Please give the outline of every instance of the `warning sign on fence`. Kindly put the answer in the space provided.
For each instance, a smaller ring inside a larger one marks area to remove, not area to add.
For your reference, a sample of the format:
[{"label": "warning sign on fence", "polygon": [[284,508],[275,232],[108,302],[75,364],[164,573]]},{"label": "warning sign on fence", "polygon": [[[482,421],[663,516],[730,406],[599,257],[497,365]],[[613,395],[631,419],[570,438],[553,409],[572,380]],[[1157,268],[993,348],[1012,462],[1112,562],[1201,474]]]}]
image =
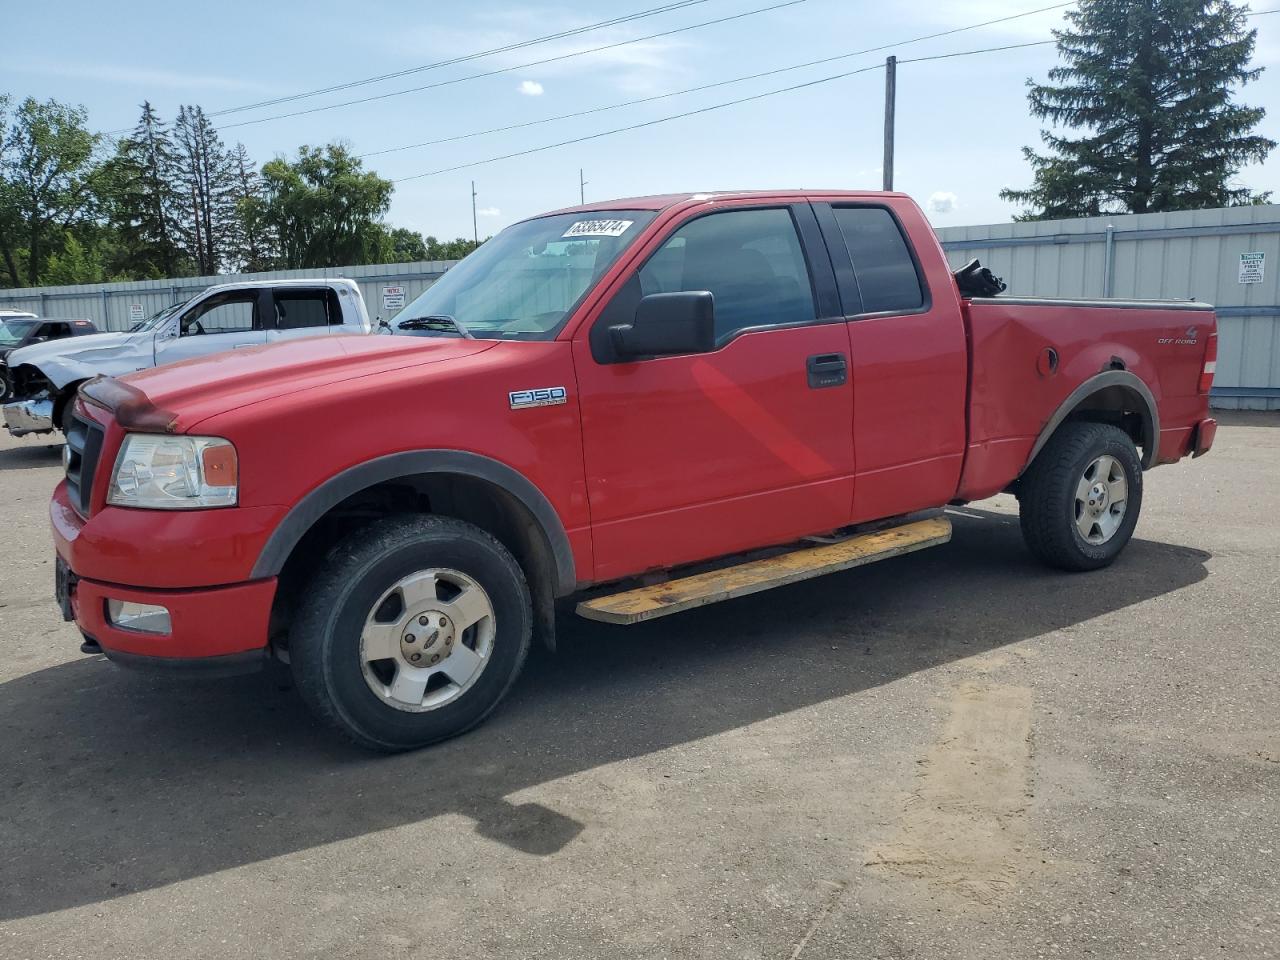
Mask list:
[{"label": "warning sign on fence", "polygon": [[1265,252],[1252,252],[1250,253],[1241,253],[1239,263],[1239,284],[1260,283],[1264,282],[1265,262]]},{"label": "warning sign on fence", "polygon": [[143,321],[144,317],[144,309],[142,304],[138,303],[129,303],[129,318],[131,322]]},{"label": "warning sign on fence", "polygon": [[389,285],[382,288],[382,305],[384,310],[401,310],[405,305],[405,287],[398,285]]}]

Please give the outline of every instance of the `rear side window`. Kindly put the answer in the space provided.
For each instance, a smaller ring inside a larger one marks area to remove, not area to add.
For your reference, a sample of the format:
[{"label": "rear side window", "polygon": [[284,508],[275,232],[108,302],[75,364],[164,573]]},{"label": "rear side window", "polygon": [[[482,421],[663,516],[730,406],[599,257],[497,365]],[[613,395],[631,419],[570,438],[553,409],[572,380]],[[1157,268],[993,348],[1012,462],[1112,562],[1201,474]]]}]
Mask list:
[{"label": "rear side window", "polygon": [[790,211],[783,208],[724,211],[700,217],[681,226],[646,263],[639,273],[642,294],[709,290],[714,296],[717,340],[744,328],[813,322],[816,315],[807,265]]},{"label": "rear side window", "polygon": [[315,290],[295,290],[281,289],[274,292],[275,309],[278,329],[287,330],[342,324],[342,312],[335,292],[328,288]]},{"label": "rear side window", "polygon": [[888,210],[880,207],[835,207],[833,212],[852,261],[862,299],[862,311],[867,313],[912,311],[924,306],[924,296],[911,252],[898,224]]}]

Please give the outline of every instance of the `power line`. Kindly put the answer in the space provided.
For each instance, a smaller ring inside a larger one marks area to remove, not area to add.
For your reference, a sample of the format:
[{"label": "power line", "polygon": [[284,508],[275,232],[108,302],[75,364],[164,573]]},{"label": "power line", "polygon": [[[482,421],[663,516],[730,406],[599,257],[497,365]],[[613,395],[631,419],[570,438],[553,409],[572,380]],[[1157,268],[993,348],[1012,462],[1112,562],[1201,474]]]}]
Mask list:
[{"label": "power line", "polygon": [[[1072,5],[1076,0],[1069,1],[948,30],[884,44],[855,51],[675,91],[543,118],[411,144],[377,150],[359,155],[361,159],[430,146],[437,145],[569,119],[662,100],[758,79],[843,60],[995,25]],[[1056,42],[1048,40],[1037,42],[1046,44]],[[1010,45],[1009,49],[1021,45]]]},{"label": "power line", "polygon": [[676,34],[742,19],[752,16],[804,3],[809,0],[784,0],[770,5],[735,14],[643,36],[521,64],[437,82],[413,88],[404,89],[366,97],[224,125],[222,130],[322,112],[338,108],[362,104],[497,75],[509,73]]},{"label": "power line", "polygon": [[[684,112],[519,151],[395,179],[395,184],[425,178],[597,139],[710,112],[820,85],[857,75],[883,69],[884,64],[875,64],[853,70],[704,107]],[[898,61],[905,63],[997,52],[1024,47],[1039,46],[1056,41],[1037,41],[1026,43],[997,46]]]},{"label": "power line", "polygon": [[582,26],[448,59],[363,79],[336,84],[331,86],[214,111],[207,115],[214,117],[275,105],[436,69],[498,54],[510,52],[550,41],[572,37],[597,30],[619,25],[708,2],[708,0],[679,0],[674,2]]}]

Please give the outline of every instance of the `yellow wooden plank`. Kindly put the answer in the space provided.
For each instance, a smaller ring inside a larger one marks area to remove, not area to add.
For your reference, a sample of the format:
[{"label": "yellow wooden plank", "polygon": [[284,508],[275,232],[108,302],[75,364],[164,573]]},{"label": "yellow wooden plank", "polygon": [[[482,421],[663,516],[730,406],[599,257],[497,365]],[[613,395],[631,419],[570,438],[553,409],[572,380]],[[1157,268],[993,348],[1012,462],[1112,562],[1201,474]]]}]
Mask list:
[{"label": "yellow wooden plank", "polygon": [[615,624],[628,624],[656,618],[689,609],[885,559],[948,542],[951,536],[951,523],[946,517],[935,517],[869,533],[832,544],[803,549],[718,570],[583,601],[577,605],[576,612],[585,618]]}]

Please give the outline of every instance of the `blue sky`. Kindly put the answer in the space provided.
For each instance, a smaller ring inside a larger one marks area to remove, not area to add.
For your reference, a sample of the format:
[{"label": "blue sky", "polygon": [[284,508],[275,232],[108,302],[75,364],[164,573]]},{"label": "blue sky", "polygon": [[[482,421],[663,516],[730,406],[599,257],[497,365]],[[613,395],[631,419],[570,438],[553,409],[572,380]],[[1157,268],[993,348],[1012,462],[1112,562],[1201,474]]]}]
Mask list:
[{"label": "blue sky", "polygon": [[[10,41],[0,59],[0,91],[83,103],[100,131],[131,126],[145,97],[169,120],[181,103],[200,103],[208,112],[405,69],[658,6],[661,0],[613,0],[581,3],[474,0],[467,4],[310,2],[130,3],[128,15],[80,0],[9,6],[2,16]],[[227,142],[243,141],[257,162],[339,138],[363,153],[637,99],[897,41],[1045,6],[1052,0],[955,0],[903,5],[865,0],[810,0],[732,22],[361,105],[234,127],[229,124],[508,67],[763,7],[779,0],[711,0],[632,23],[278,107],[215,117]],[[577,202],[579,167],[586,169],[588,201],[646,193],[764,187],[880,187],[883,76],[875,72],[614,136],[397,184],[389,221],[444,238],[471,234],[470,180],[476,180],[482,236],[527,215]],[[915,196],[937,226],[1007,220],[1014,210],[996,197],[1000,187],[1025,185],[1030,177],[1019,148],[1037,142],[1039,123],[1027,115],[1024,80],[1043,76],[1056,59],[1052,45],[899,67],[896,187]],[[589,116],[369,158],[368,165],[392,180],[645,121],[881,62],[888,51],[905,58],[1046,39],[1061,14],[1057,11],[845,61]],[[1244,101],[1269,108],[1262,132],[1280,138],[1280,15],[1259,17],[1257,63],[1270,69],[1244,92]],[[1280,153],[1266,164],[1243,171],[1240,180],[1254,189],[1280,190]]]}]

